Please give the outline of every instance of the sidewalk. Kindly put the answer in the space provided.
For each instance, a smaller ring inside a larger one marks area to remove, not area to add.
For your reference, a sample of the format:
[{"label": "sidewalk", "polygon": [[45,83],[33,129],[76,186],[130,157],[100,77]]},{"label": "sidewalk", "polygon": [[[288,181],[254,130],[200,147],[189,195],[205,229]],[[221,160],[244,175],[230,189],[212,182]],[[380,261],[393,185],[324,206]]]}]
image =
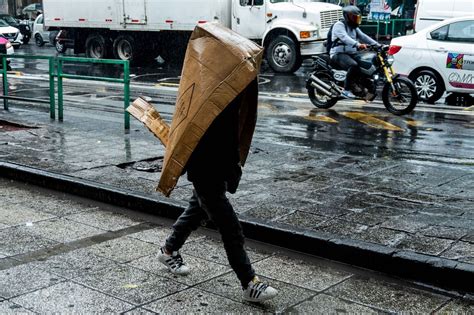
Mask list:
[{"label": "sidewalk", "polygon": [[[450,278],[450,273],[438,274],[438,271],[459,272],[474,278],[474,203],[468,187],[472,187],[474,175],[470,167],[422,164],[417,161],[389,160],[332,152],[331,148],[324,151],[317,146],[309,147],[267,140],[274,131],[259,123],[241,185],[237,193],[229,198],[243,221],[263,226],[270,232],[274,230],[287,232],[279,235],[297,235],[317,241],[319,245],[309,249],[311,253],[369,267],[394,268],[383,272],[406,272],[404,262],[419,268],[412,271],[416,278],[420,270],[430,270],[424,278]],[[33,127],[24,129],[6,125],[0,131],[0,161],[18,164],[99,183],[107,187],[144,195],[163,202],[164,198],[154,191],[160,176],[159,171],[164,147],[138,122],[132,121],[131,134],[123,134],[122,115],[113,112],[89,113],[85,110],[67,109],[65,123],[50,122],[47,113],[32,109],[26,109],[16,106],[9,112],[1,111],[1,119]],[[170,201],[176,206],[184,206],[191,193],[191,184],[182,178]],[[291,246],[303,251],[305,243],[281,244]],[[473,282],[460,283],[464,291]],[[325,249],[327,243],[333,251]],[[272,118],[260,117],[260,121]],[[266,242],[272,241],[261,235]]]},{"label": "sidewalk", "polygon": [[238,281],[227,263],[222,245],[214,231],[202,229],[193,234],[182,250],[185,261],[191,266],[192,274],[186,277],[173,276],[156,259],[157,252],[169,232],[170,221],[51,191],[13,181],[0,179],[0,262],[0,314],[56,313],[60,314],[81,313],[169,314],[196,313],[265,313],[272,312],[324,314],[345,312],[362,313],[410,312],[428,314],[469,313],[474,311],[474,302],[456,295],[432,290],[348,266],[251,242],[247,243],[250,257],[260,277],[280,290],[279,296],[273,301],[260,304],[242,302]]}]

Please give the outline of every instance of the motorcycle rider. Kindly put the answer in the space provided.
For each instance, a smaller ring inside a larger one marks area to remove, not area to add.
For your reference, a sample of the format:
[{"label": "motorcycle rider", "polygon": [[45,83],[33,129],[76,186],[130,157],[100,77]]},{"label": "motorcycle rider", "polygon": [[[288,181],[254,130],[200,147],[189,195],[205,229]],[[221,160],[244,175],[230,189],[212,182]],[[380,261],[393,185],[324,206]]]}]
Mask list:
[{"label": "motorcycle rider", "polygon": [[346,98],[353,98],[357,97],[351,92],[351,86],[355,77],[357,77],[360,70],[355,57],[359,50],[367,49],[367,45],[377,45],[378,43],[360,30],[359,26],[362,20],[361,10],[355,6],[345,6],[343,10],[344,21],[339,21],[335,23],[332,29],[332,45],[330,52],[331,62],[335,63],[343,70],[347,70],[347,76],[345,82],[344,90],[341,95]]}]

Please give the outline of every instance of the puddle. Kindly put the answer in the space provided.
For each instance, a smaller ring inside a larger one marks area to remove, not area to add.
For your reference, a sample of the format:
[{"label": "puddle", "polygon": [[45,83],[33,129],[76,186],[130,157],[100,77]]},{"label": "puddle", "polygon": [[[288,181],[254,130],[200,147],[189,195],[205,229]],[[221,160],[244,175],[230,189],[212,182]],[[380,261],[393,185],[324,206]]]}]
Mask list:
[{"label": "puddle", "polygon": [[116,166],[118,167],[125,170],[134,170],[142,172],[147,172],[152,173],[161,172],[163,164],[163,157],[155,157],[157,158],[152,158],[144,160],[138,161],[119,164]]},{"label": "puddle", "polygon": [[29,126],[11,122],[3,120],[0,120],[0,132],[7,132],[24,130],[35,129],[39,128],[40,127]]}]

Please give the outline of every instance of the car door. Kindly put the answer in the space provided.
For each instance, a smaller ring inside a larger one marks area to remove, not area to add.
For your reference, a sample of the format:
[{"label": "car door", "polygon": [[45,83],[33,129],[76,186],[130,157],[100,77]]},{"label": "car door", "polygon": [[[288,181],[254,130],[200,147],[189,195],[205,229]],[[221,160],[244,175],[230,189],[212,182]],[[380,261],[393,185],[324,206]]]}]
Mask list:
[{"label": "car door", "polygon": [[241,35],[250,39],[261,39],[266,29],[266,12],[265,1],[261,0],[233,0],[233,8],[232,29]]},{"label": "car door", "polygon": [[431,32],[427,41],[427,44],[432,60],[438,71],[443,77],[447,91],[456,91],[474,93],[474,19],[472,20],[456,21],[441,27]]}]

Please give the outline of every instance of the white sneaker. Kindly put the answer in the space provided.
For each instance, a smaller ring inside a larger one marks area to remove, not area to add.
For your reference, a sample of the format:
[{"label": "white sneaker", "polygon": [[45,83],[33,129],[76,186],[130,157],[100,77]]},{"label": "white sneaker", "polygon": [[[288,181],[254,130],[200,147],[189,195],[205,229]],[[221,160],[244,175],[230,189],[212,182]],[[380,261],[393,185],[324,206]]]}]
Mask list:
[{"label": "white sneaker", "polygon": [[173,252],[172,255],[169,255],[164,252],[163,248],[160,248],[160,250],[158,254],[158,260],[165,265],[166,265],[171,273],[184,276],[185,275],[189,275],[190,271],[189,267],[185,265],[181,256],[178,251]]},{"label": "white sneaker", "polygon": [[252,281],[249,282],[247,289],[243,289],[243,299],[250,302],[260,302],[269,300],[275,297],[279,293],[276,289],[268,285],[261,282],[259,278],[255,276]]}]

